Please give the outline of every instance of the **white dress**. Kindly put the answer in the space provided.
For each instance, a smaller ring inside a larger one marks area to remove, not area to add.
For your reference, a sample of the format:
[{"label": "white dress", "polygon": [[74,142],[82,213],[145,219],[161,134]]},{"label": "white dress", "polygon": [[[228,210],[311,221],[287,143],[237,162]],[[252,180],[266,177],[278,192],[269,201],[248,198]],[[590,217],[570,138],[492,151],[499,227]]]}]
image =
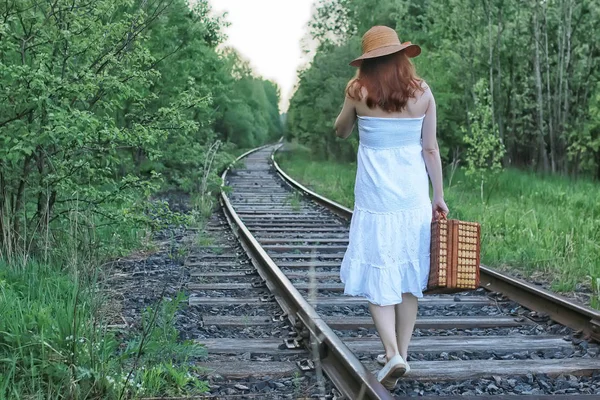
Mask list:
[{"label": "white dress", "polygon": [[430,226],[432,215],[428,176],[422,154],[421,133],[424,118],[383,118],[358,116],[358,126],[360,142],[357,159],[357,172],[355,186],[355,205],[350,227],[349,244],[341,264],[340,277],[345,286],[344,294],[365,297],[369,302],[383,306],[402,303],[402,293],[411,293],[417,297],[422,297],[427,284],[430,261]]}]

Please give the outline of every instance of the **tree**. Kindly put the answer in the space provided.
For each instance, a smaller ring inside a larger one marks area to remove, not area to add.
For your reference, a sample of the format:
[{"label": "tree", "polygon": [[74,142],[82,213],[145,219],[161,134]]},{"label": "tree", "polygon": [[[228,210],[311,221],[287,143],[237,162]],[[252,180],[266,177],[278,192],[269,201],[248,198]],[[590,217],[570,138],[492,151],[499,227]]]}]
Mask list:
[{"label": "tree", "polygon": [[498,128],[493,118],[492,97],[485,79],[481,78],[475,86],[475,104],[473,110],[469,114],[469,130],[463,128],[464,139],[467,146],[466,159],[467,164],[466,171],[466,175],[477,175],[480,179],[481,197],[482,203],[484,200],[484,183],[490,176],[499,172],[502,168],[501,162],[505,153],[505,149],[499,136]]},{"label": "tree", "polygon": [[330,136],[312,126],[316,122],[328,124],[333,113],[326,105],[323,110],[308,98],[311,89],[317,98],[335,99],[334,93],[340,93],[340,84],[327,79],[332,74],[348,79],[351,72],[342,74],[323,60],[331,57],[343,64],[360,53],[359,47],[347,52],[346,59],[336,58],[351,43],[360,43],[360,38],[372,25],[381,24],[395,28],[400,38],[420,44],[424,52],[414,60],[418,72],[432,88],[438,107],[438,136],[443,158],[448,162],[450,151],[465,150],[467,145],[463,139],[464,130],[470,131],[470,115],[476,106],[475,86],[482,78],[486,79],[490,97],[491,116],[499,138],[506,150],[502,164],[567,174],[590,173],[589,164],[581,149],[589,128],[594,125],[590,109],[600,77],[600,48],[588,33],[600,30],[600,5],[594,0],[562,0],[534,1],[526,8],[518,0],[463,0],[415,1],[399,0],[378,2],[376,8],[369,0],[321,0],[310,24],[314,40],[320,45],[312,63],[299,73],[299,85],[293,99],[287,126],[293,136],[323,154]]},{"label": "tree", "polygon": [[[83,3],[60,0],[44,3],[24,0],[0,3],[0,179],[0,255],[29,250],[36,245],[35,236],[48,241],[66,231],[60,226],[73,212],[81,213],[104,224],[118,224],[127,219],[143,220],[144,200],[162,186],[192,191],[203,189],[208,194],[219,186],[218,169],[232,158],[214,145],[230,139],[236,144],[257,145],[279,135],[278,90],[274,85],[254,76],[248,66],[237,63],[227,54],[216,50],[224,38],[220,28],[225,24],[221,18],[212,16],[207,0],[196,1],[191,8],[185,0],[161,0],[138,2],[105,0]],[[226,118],[249,129],[249,141],[237,140],[238,131],[224,122]],[[242,114],[231,115],[237,105]]]}]

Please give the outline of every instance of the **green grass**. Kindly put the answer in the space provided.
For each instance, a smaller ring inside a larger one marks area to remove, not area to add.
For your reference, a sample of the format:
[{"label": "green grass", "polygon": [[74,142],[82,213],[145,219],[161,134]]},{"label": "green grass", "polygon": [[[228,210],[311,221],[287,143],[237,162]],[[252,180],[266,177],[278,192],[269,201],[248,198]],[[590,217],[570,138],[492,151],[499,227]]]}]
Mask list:
[{"label": "green grass", "polygon": [[288,196],[285,203],[291,206],[293,211],[300,211],[301,207],[301,198],[302,196],[298,193],[300,192],[293,192]]},{"label": "green grass", "polygon": [[205,349],[194,343],[179,341],[178,332],[173,324],[175,312],[186,299],[181,295],[172,301],[162,303],[145,311],[141,330],[136,332],[112,332],[107,330],[101,318],[101,298],[94,290],[91,282],[69,268],[30,261],[25,263],[23,268],[16,268],[0,260],[0,364],[0,398],[55,399],[114,399],[142,395],[176,395],[199,394],[207,389],[204,383],[189,373],[188,358],[203,356]]},{"label": "green grass", "polygon": [[[522,273],[526,277],[546,280],[556,291],[571,291],[581,285],[597,289],[600,276],[600,184],[589,180],[576,181],[558,176],[543,176],[514,169],[505,170],[484,186],[483,203],[480,191],[480,181],[474,177],[468,177],[460,169],[453,175],[451,187],[445,182],[445,198],[450,210],[450,217],[463,220],[478,221],[482,226],[482,263],[499,269]],[[280,165],[290,175],[319,193],[349,207],[353,206],[353,193],[356,163],[342,163],[312,160],[309,153],[299,148],[295,150],[278,153],[277,158]],[[597,299],[591,303],[597,306]]]},{"label": "green grass", "polygon": [[[177,308],[185,304],[183,295],[171,301],[164,301],[145,310],[141,328],[116,331],[108,329],[110,306],[98,278],[104,274],[101,266],[105,260],[131,253],[132,249],[147,250],[152,246],[146,216],[133,206],[126,208],[113,205],[116,210],[121,209],[123,214],[119,220],[106,220],[94,214],[74,211],[47,237],[38,237],[36,252],[17,251],[0,253],[0,399],[112,399],[167,395],[172,396],[201,394],[208,388],[188,362],[189,357],[202,357],[206,352],[199,344],[180,341],[179,333],[173,324]],[[148,210],[152,216],[159,212],[177,223],[189,223],[187,219],[176,215],[170,217],[159,205],[158,210]]]}]

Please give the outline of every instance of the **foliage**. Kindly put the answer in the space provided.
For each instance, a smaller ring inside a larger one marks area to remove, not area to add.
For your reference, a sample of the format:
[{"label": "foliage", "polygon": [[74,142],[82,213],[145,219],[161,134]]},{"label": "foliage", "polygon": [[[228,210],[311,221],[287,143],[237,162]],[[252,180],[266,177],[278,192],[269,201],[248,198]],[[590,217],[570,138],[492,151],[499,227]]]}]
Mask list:
[{"label": "foliage", "polygon": [[600,277],[596,276],[592,276],[591,279],[591,285],[592,292],[591,305],[593,308],[600,309]]},{"label": "foliage", "polygon": [[111,378],[106,378],[121,392],[119,397],[135,395],[176,395],[200,394],[209,390],[205,383],[196,377],[198,370],[189,364],[189,360],[197,360],[206,356],[205,348],[192,340],[179,341],[179,332],[174,325],[176,311],[186,302],[187,298],[183,293],[179,293],[175,299],[165,299],[153,309],[149,307],[145,310],[142,321],[141,332],[130,338],[124,350],[119,356],[121,370]]},{"label": "foliage", "polygon": [[275,140],[281,136],[282,128],[279,118],[278,104],[279,100],[279,89],[273,82],[254,77],[247,61],[243,60],[239,54],[230,48],[226,51],[227,63],[232,70],[231,87],[229,92],[219,97],[221,104],[216,105],[224,110],[217,124],[225,140],[232,140],[241,147],[255,147],[268,141]]},{"label": "foliage", "polygon": [[[221,17],[212,17],[206,0],[195,2],[191,9],[185,0],[159,0],[139,3],[126,0],[102,0],[80,4],[63,0],[47,3],[26,0],[19,2],[5,2],[0,5],[0,14],[5,16],[0,24],[0,248],[5,256],[39,250],[38,236],[60,243],[60,221],[74,211],[98,214],[108,223],[118,224],[124,215],[134,216],[143,223],[140,204],[161,187],[173,187],[189,191],[205,190],[203,194],[216,192],[220,182],[216,172],[233,159],[222,150],[232,148],[228,143],[245,146],[257,145],[280,135],[281,127],[278,116],[279,91],[275,84],[253,76],[251,70],[239,70],[239,61],[231,52],[222,54],[216,48],[223,40]],[[214,151],[214,145],[221,142],[225,145]],[[238,109],[248,111],[242,115],[234,113]]]},{"label": "foliage", "polygon": [[597,161],[600,159],[600,83],[597,83],[587,113],[588,120],[583,126],[583,130],[570,130],[568,153],[570,160],[577,164],[583,172],[600,176],[600,162]]},{"label": "foliage", "polygon": [[[467,176],[464,169],[459,169],[454,176],[452,186],[445,186],[445,197],[450,209],[450,217],[480,222],[482,227],[482,263],[501,269],[511,269],[550,282],[555,290],[568,291],[587,285],[600,279],[600,246],[600,189],[596,183],[587,179],[575,181],[567,178],[541,175],[510,168],[497,174],[495,188],[485,203],[480,202],[480,186]],[[277,152],[277,160],[286,172],[319,193],[349,207],[353,206],[353,194],[356,165],[331,161],[317,161],[310,158],[310,152]]]},{"label": "foliage", "polygon": [[339,160],[353,160],[352,152],[342,151],[344,145],[331,145],[333,132],[331,126],[343,101],[345,84],[354,72],[346,64],[360,53],[359,39],[372,25],[386,25],[396,29],[402,41],[409,40],[423,47],[423,53],[414,59],[418,72],[432,88],[438,107],[438,137],[443,158],[449,162],[455,154],[464,153],[468,145],[464,140],[463,129],[469,130],[469,116],[477,106],[476,83],[486,81],[490,96],[491,117],[499,139],[506,150],[501,165],[533,168],[541,171],[575,175],[584,173],[600,179],[600,154],[598,150],[598,94],[600,90],[599,46],[588,33],[600,30],[600,4],[596,1],[551,0],[547,1],[489,0],[384,0],[374,3],[370,0],[320,0],[309,26],[313,41],[319,44],[313,62],[299,73],[300,80],[298,89],[291,100],[289,114],[297,116],[286,121],[286,136],[310,147],[317,152]]},{"label": "foliage", "polygon": [[469,112],[469,129],[463,128],[464,140],[467,146],[466,159],[467,164],[466,171],[467,175],[478,175],[481,180],[481,197],[483,202],[483,189],[484,181],[492,174],[496,174],[501,171],[502,167],[501,162],[505,152],[504,146],[498,136],[498,131],[492,116],[491,97],[485,80],[481,79],[475,86],[474,90],[476,98],[473,111]]},{"label": "foliage", "polygon": [[98,311],[102,299],[93,294],[92,282],[83,275],[51,265],[34,262],[27,262],[22,269],[16,269],[0,261],[0,311],[3,317],[0,321],[0,398],[80,399],[87,398],[117,399],[121,394],[196,394],[206,389],[204,385],[188,372],[187,358],[204,356],[204,350],[197,344],[177,341],[177,331],[173,325],[175,312],[185,299],[182,295],[145,313],[145,322],[142,332],[131,336],[123,350],[117,336],[104,328]]},{"label": "foliage", "polygon": [[[233,50],[222,50],[224,18],[212,14],[208,1],[162,0],[97,0],[89,2],[24,0],[0,2],[0,297],[0,391],[11,398],[111,398],[134,395],[138,385],[149,394],[193,395],[203,388],[181,363],[197,349],[194,344],[180,342],[170,320],[147,325],[142,338],[133,338],[124,353],[114,335],[106,332],[95,314],[101,297],[93,284],[97,268],[107,259],[143,245],[151,230],[172,222],[188,224],[209,214],[221,183],[218,172],[231,161],[239,146],[255,146],[280,136],[282,129],[278,110],[279,90],[274,83],[257,77]],[[185,217],[152,200],[160,190],[190,191],[196,210]]]},{"label": "foliage", "polygon": [[287,115],[287,121],[288,127],[294,127],[286,132],[286,138],[297,141],[310,147],[316,154],[325,159],[334,158],[349,158],[356,152],[358,142],[354,136],[346,142],[335,138],[332,132],[334,122],[343,103],[344,98],[336,95],[332,97],[332,93],[343,93],[348,81],[347,77],[355,71],[349,66],[347,61],[359,46],[356,40],[342,46],[337,47],[327,43],[321,44],[321,50],[316,55],[310,67],[299,74],[299,86],[292,99]]}]

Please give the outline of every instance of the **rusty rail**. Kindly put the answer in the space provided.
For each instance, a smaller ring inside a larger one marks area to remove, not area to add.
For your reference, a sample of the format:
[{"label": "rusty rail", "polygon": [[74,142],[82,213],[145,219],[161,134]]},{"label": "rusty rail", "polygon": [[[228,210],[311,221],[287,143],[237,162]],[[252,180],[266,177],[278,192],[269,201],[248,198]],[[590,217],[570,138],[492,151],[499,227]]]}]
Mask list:
[{"label": "rusty rail", "polygon": [[[498,272],[485,265],[480,265],[480,285],[490,291],[499,292],[516,302],[530,309],[547,314],[552,320],[582,332],[584,337],[600,341],[600,312],[572,301],[562,296],[536,286],[521,279],[515,278]],[[276,150],[271,157],[276,170],[283,180],[293,187],[336,214],[349,220],[352,216],[352,210],[337,203],[312,191],[293,179],[283,171],[274,158]]]},{"label": "rusty rail", "polygon": [[[258,272],[279,304],[286,313],[289,320],[297,328],[305,328],[310,332],[310,336],[313,346],[309,346],[309,351],[316,346],[318,350],[318,358],[324,371],[345,398],[354,399],[390,400],[394,397],[379,383],[374,375],[367,369],[323,320],[298,291],[261,246],[241,220],[232,205],[226,193],[222,189],[220,200],[232,230],[251,259]],[[236,159],[236,162],[250,154],[265,147],[263,146],[245,153]],[[227,174],[232,166],[230,165],[222,174],[222,186],[225,186]]]}]

